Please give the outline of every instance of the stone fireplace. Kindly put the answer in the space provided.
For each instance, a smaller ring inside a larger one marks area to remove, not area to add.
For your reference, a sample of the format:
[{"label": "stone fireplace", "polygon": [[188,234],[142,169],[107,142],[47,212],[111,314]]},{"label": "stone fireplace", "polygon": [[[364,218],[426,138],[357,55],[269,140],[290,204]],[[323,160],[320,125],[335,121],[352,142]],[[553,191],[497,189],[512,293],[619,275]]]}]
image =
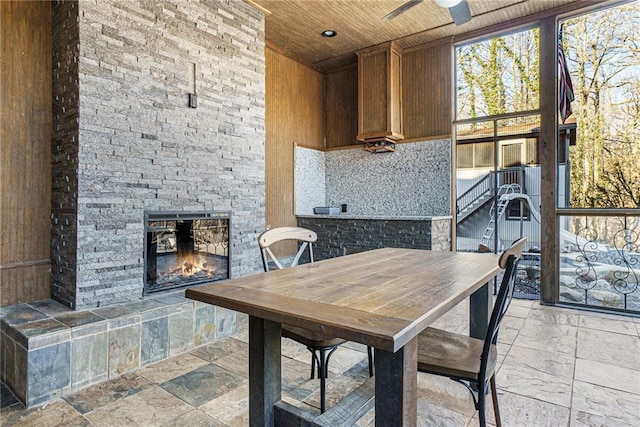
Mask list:
[{"label": "stone fireplace", "polygon": [[225,279],[229,277],[229,244],[230,214],[225,212],[145,212],[145,272],[144,295],[157,292]]},{"label": "stone fireplace", "polygon": [[[3,307],[0,313],[0,379],[29,407],[229,336],[235,332],[236,312],[186,299],[182,287],[263,270],[256,241],[265,224],[265,103],[264,15],[241,0],[178,1],[105,1],[82,0],[52,2],[53,81],[51,162],[51,299]],[[181,252],[205,258],[197,273],[193,261],[180,262],[187,270],[176,283],[170,271],[158,276],[158,267]],[[197,90],[197,109],[189,105],[189,94]],[[156,270],[153,285],[148,282],[152,268]],[[203,279],[182,281],[191,274]]]},{"label": "stone fireplace", "polygon": [[[155,235],[144,220],[145,213],[183,215],[190,213],[228,212],[227,226],[226,261],[210,247],[203,251],[209,266],[221,261],[227,270],[217,268],[206,280],[245,275],[262,270],[256,244],[259,233],[264,229],[265,187],[264,173],[265,101],[264,15],[241,0],[213,0],[205,2],[133,1],[98,2],[81,0],[77,2],[59,1],[53,7],[53,126],[52,157],[52,298],[75,310],[138,300],[160,289],[181,287],[186,284],[164,275],[163,282],[149,283],[149,268],[173,257],[171,242],[183,227],[190,227],[204,218],[189,217],[188,222],[162,217],[164,230]],[[198,105],[189,105],[189,94],[197,90]],[[200,243],[187,240],[186,245],[200,252]],[[155,257],[147,253],[155,246]]]}]

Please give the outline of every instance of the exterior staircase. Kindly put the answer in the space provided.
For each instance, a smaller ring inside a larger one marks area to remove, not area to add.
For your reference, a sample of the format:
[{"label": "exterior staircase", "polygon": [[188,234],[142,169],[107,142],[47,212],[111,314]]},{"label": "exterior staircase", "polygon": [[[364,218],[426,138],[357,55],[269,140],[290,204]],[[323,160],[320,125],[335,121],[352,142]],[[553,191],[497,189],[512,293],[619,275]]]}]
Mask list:
[{"label": "exterior staircase", "polygon": [[457,198],[457,224],[460,224],[472,216],[493,199],[495,193],[495,189],[508,184],[520,184],[524,182],[524,170],[520,167],[514,167],[497,170],[496,172],[490,172],[485,175],[466,191],[462,195]]},{"label": "exterior staircase", "polygon": [[[458,237],[475,240],[478,251],[492,252],[492,246],[491,241],[496,231],[496,223],[504,214],[511,200],[517,197],[522,198],[526,193],[524,174],[524,167],[518,166],[492,171],[481,177],[467,190],[457,198],[457,223]],[[489,213],[489,222],[487,225],[486,218]]]},{"label": "exterior staircase", "polygon": [[491,172],[482,178],[460,196],[457,200],[457,224],[460,224],[470,217],[493,198],[493,181]]},{"label": "exterior staircase", "polygon": [[489,192],[482,194],[475,199],[473,201],[470,205],[468,205],[463,209],[458,212],[457,217],[457,224],[461,223],[475,213],[481,208],[492,200],[493,198],[492,194]]}]

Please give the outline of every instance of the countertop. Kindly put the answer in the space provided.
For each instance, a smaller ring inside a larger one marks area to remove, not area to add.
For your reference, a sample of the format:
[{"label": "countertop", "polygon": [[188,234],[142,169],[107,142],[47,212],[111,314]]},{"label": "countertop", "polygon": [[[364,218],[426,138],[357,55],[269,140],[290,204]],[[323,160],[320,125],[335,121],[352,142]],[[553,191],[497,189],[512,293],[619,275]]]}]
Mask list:
[{"label": "countertop", "polygon": [[451,220],[453,216],[401,216],[367,215],[360,215],[345,213],[341,213],[333,215],[322,215],[318,214],[304,215],[296,215],[296,217],[301,218],[333,219],[338,220],[362,219],[371,220],[383,220],[406,221],[436,220]]}]

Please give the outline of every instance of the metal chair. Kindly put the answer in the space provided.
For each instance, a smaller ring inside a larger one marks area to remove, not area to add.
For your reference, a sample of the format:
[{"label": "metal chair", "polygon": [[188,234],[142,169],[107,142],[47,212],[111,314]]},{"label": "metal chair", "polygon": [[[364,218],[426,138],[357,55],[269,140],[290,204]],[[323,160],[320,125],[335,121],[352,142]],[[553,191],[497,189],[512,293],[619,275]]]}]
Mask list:
[{"label": "metal chair", "polygon": [[527,238],[523,237],[513,243],[511,247],[501,255],[498,262],[501,268],[505,269],[502,280],[491,315],[486,335],[484,340],[478,339],[433,328],[426,328],[418,337],[418,371],[447,377],[463,384],[468,388],[472,395],[475,407],[479,414],[480,427],[486,427],[486,395],[490,386],[497,427],[501,426],[496,390],[495,373],[497,353],[496,345],[499,325],[511,302],[514,288],[514,280],[517,263],[521,256]]},{"label": "metal chair", "polygon": [[[275,268],[280,269],[296,266],[307,248],[309,256],[309,262],[314,262],[312,245],[317,239],[317,234],[310,230],[298,227],[280,227],[263,232],[259,237],[259,245],[261,250],[264,272],[271,271],[272,263]],[[325,412],[326,400],[326,379],[328,375],[328,361],[339,345],[347,341],[343,339],[329,336],[294,326],[283,324],[281,336],[289,338],[306,346],[312,354],[311,379],[315,378],[316,366],[317,364],[317,373],[320,380],[320,388],[321,412]],[[275,243],[286,240],[296,241],[300,244],[298,251],[292,260],[286,266],[284,260],[276,257],[270,247]]]}]

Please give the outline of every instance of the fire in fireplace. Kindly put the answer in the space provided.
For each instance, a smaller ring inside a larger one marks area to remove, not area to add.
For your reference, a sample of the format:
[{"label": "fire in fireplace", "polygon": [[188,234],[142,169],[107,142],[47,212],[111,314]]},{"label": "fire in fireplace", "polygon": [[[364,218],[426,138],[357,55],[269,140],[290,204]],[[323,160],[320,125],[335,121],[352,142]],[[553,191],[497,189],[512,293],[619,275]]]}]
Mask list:
[{"label": "fire in fireplace", "polygon": [[197,284],[225,279],[229,277],[229,244],[230,216],[229,212],[145,212],[145,279],[144,290],[145,294]]}]

